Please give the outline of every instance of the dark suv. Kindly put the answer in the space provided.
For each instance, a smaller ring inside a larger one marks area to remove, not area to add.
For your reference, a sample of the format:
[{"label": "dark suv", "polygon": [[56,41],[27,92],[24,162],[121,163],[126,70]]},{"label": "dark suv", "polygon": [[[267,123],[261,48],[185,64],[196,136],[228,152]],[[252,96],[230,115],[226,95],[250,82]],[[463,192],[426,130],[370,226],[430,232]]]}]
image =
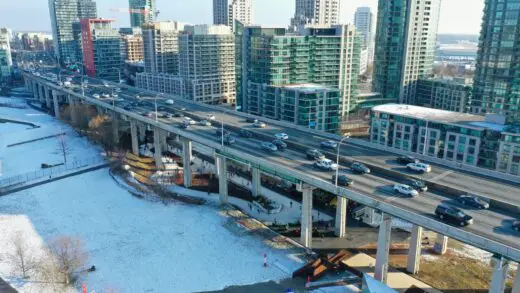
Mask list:
[{"label": "dark suv", "polygon": [[239,133],[240,136],[246,138],[250,138],[252,137],[252,133],[249,131],[245,129],[241,129]]},{"label": "dark suv", "polygon": [[404,184],[411,186],[411,187],[420,192],[424,192],[428,190],[428,188],[424,182],[419,180],[411,179],[409,179],[405,181],[404,180]]},{"label": "dark suv", "polygon": [[[350,186],[353,184],[353,180],[345,175],[341,174],[338,177],[338,185],[341,186]],[[333,175],[332,178],[332,183],[335,184],[336,180],[336,175]]]},{"label": "dark suv", "polygon": [[518,221],[514,221],[512,224],[512,227],[515,231],[520,232],[520,220],[516,220]]},{"label": "dark suv", "polygon": [[306,155],[307,159],[312,160],[316,160],[325,159],[325,155],[324,155],[319,151],[315,149],[309,149],[306,153]]},{"label": "dark suv", "polygon": [[370,169],[365,165],[359,162],[353,162],[351,165],[351,169],[354,173],[361,174],[366,174],[370,173]]},{"label": "dark suv", "polygon": [[411,156],[400,156],[397,158],[397,162],[400,164],[406,165],[410,163],[417,163],[421,162],[417,159]]},{"label": "dark suv", "polygon": [[435,212],[436,216],[437,216],[442,220],[463,226],[467,226],[473,224],[473,218],[469,215],[466,214],[461,210],[455,207],[444,204],[437,205]]},{"label": "dark suv", "polygon": [[287,144],[281,140],[279,139],[275,139],[277,140],[273,140],[272,143],[273,144],[280,150],[285,150],[287,148]]}]

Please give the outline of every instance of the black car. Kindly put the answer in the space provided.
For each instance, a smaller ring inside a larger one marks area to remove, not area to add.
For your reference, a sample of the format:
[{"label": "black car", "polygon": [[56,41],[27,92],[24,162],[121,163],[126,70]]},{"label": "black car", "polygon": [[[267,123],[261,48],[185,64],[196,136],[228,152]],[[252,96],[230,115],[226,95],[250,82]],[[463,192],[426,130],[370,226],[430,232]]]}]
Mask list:
[{"label": "black car", "polygon": [[481,199],[477,196],[473,195],[462,195],[457,198],[457,200],[463,205],[464,205],[480,209],[488,209],[489,207],[489,203]]},{"label": "black car", "polygon": [[134,107],[140,106],[139,105],[139,103],[137,102],[131,102],[130,105]]},{"label": "black car", "polygon": [[239,133],[240,136],[246,138],[250,138],[252,137],[252,133],[249,131],[245,129],[241,129]]},{"label": "black car", "polygon": [[180,123],[180,128],[188,129],[189,128],[189,124],[185,123]]},{"label": "black car", "polygon": [[520,220],[516,220],[518,221],[514,221],[512,224],[512,227],[515,231],[520,232]]},{"label": "black car", "polygon": [[177,112],[173,114],[175,118],[176,117],[184,117],[184,114]]},{"label": "black car", "polygon": [[138,106],[146,106],[147,104],[148,103],[144,101],[140,101],[136,104],[138,104]]},{"label": "black car", "polygon": [[324,159],[325,157],[325,155],[319,151],[315,149],[309,149],[306,153],[306,155],[307,159],[312,160],[317,160]]},{"label": "black car", "polygon": [[[220,128],[218,128],[215,133],[216,135],[221,136],[222,136],[222,129]],[[224,129],[223,132],[224,132],[223,135],[225,136],[229,136],[230,134],[230,132],[229,131]]]},{"label": "black car", "polygon": [[281,140],[279,139],[275,139],[277,140],[273,140],[272,143],[273,144],[279,149],[277,150],[283,150],[287,148],[287,144]]},{"label": "black car", "polygon": [[370,173],[370,169],[365,165],[359,162],[353,162],[350,167],[353,172],[355,173],[362,174],[366,174]]},{"label": "black car", "polygon": [[128,111],[132,110],[132,107],[129,105],[125,105],[123,108],[123,109]]},{"label": "black car", "polygon": [[401,164],[406,165],[410,163],[417,163],[421,162],[417,159],[411,156],[400,156],[397,158],[397,162]]},{"label": "black car", "polygon": [[[353,184],[353,180],[345,175],[342,175],[342,174],[338,176],[338,180],[337,182],[339,186],[350,186]],[[332,178],[332,183],[335,184],[336,182],[336,175],[333,175]]]},{"label": "black car", "polygon": [[246,118],[246,122],[249,123],[255,123],[257,120],[258,119],[252,118]]},{"label": "black car", "polygon": [[455,207],[443,204],[441,204],[436,207],[435,213],[440,219],[445,221],[450,222],[457,224],[461,226],[467,226],[473,224],[473,218],[469,215],[466,214],[461,210]]},{"label": "black car", "polygon": [[229,145],[234,144],[236,141],[236,139],[230,135],[228,135],[224,137],[224,144]]},{"label": "black car", "polygon": [[428,190],[428,188],[424,182],[419,180],[411,179],[409,179],[404,182],[403,183],[410,186],[411,187],[420,192],[424,192]]},{"label": "black car", "polygon": [[166,111],[167,109],[167,108],[163,106],[160,106],[156,109],[159,111]]}]

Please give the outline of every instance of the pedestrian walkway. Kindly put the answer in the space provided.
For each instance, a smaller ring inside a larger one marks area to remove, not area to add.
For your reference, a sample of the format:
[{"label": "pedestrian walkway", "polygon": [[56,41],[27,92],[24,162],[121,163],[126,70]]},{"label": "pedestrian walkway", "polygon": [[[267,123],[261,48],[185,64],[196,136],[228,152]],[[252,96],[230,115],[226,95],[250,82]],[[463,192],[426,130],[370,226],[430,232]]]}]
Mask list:
[{"label": "pedestrian walkway", "polygon": [[97,170],[104,168],[109,166],[109,162],[104,161],[85,166],[55,174],[34,179],[2,187],[0,187],[0,196],[2,196],[20,191],[42,185],[74,176]]}]

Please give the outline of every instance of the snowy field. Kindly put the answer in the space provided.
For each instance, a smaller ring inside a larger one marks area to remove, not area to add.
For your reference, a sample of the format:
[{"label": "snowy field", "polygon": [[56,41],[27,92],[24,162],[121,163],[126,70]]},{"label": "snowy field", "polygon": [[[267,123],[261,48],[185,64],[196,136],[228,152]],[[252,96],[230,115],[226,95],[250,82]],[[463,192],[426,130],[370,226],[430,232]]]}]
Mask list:
[{"label": "snowy field", "polygon": [[[41,126],[38,128],[32,128],[31,126],[11,123],[0,123],[0,159],[2,167],[0,179],[33,171],[40,170],[42,163],[54,164],[63,163],[63,157],[59,150],[58,138],[49,138],[38,142],[10,147],[6,147],[12,144],[40,138],[61,133],[66,133],[65,140],[69,153],[67,160],[71,162],[94,158],[100,156],[101,149],[91,144],[84,138],[78,136],[68,125],[58,122],[50,116],[29,108],[25,109],[17,109],[0,107],[0,118],[28,122]],[[0,102],[16,101],[22,104],[24,100],[4,98],[0,97]]]},{"label": "snowy field", "polygon": [[[29,248],[32,255],[38,256],[49,241],[56,236],[63,235],[78,237],[82,239],[90,255],[89,265],[96,265],[97,271],[83,275],[83,282],[87,284],[89,292],[187,292],[217,290],[230,285],[241,285],[286,278],[295,269],[301,266],[302,262],[295,251],[278,249],[268,246],[257,236],[238,235],[236,228],[228,228],[230,221],[216,205],[198,206],[155,203],[136,198],[117,185],[109,175],[106,168],[26,190],[0,198],[0,277],[9,282],[22,293],[35,292],[55,292],[40,284],[34,279],[22,281],[4,256],[13,252],[12,237],[21,232],[29,242]],[[38,124],[41,128],[33,128],[11,124],[0,124],[0,155],[3,165],[3,177],[38,170],[42,162],[60,162],[61,157],[56,150],[57,139],[50,139],[10,148],[5,145],[54,134],[65,131],[73,157],[79,160],[99,155],[100,149],[72,133],[70,128],[48,116],[31,109],[14,109],[0,108],[0,118],[22,120]],[[263,267],[263,253],[268,255],[268,268]],[[79,288],[70,290],[79,292]]]}]

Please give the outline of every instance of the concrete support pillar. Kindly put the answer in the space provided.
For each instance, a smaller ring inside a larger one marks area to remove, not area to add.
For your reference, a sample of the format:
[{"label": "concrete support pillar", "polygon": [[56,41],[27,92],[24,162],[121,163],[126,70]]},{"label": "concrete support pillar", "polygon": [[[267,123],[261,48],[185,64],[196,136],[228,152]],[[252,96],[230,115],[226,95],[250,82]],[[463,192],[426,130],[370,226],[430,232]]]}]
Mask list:
[{"label": "concrete support pillar", "polygon": [[45,94],[45,100],[47,108],[49,111],[51,108],[51,94],[50,90],[42,88],[42,90]]},{"label": "concrete support pillar", "polygon": [[412,229],[411,240],[410,238],[407,265],[407,271],[412,274],[416,274],[419,272],[421,252],[422,236],[423,228],[419,226],[414,225]]},{"label": "concrete support pillar", "polygon": [[191,168],[192,154],[192,143],[191,141],[187,139],[183,139],[182,141],[183,151],[183,165],[184,171],[183,169],[184,177],[184,185],[187,189],[188,188],[192,186],[192,172]]},{"label": "concrete support pillar", "polygon": [[38,89],[37,86],[33,85],[32,88],[33,95],[34,99],[38,99],[38,100],[42,101],[42,99],[39,95]]},{"label": "concrete support pillar", "polygon": [[161,138],[161,130],[158,128],[154,128],[154,148],[155,150],[154,157],[156,164],[157,168],[161,168],[162,166],[162,157]]},{"label": "concrete support pillar", "polygon": [[220,202],[226,204],[224,203],[228,203],[228,191],[227,170],[227,162],[226,158],[221,156],[217,156],[216,159],[217,168],[218,172],[219,184],[219,194]]},{"label": "concrete support pillar", "polygon": [[516,276],[514,281],[512,289],[512,293],[520,293],[520,263],[518,263],[517,266]]},{"label": "concrete support pillar", "polygon": [[53,102],[55,117],[56,119],[60,119],[60,115],[59,100],[59,93],[55,91],[53,91],[52,94],[53,98]]},{"label": "concrete support pillar", "polygon": [[144,142],[146,137],[146,126],[141,124],[140,124],[138,128],[139,130],[139,140]]},{"label": "concrete support pillar", "polygon": [[389,253],[391,242],[391,217],[383,215],[383,220],[380,225],[379,228],[376,257],[376,263],[375,267],[374,278],[379,281],[386,284],[387,280],[388,268],[388,263]]},{"label": "concrete support pillar", "polygon": [[132,147],[132,153],[136,155],[139,155],[139,144],[137,130],[137,122],[134,120],[130,120],[131,139]]},{"label": "concrete support pillar", "polygon": [[252,168],[251,173],[252,171],[252,187],[251,192],[252,190],[252,195],[255,197],[259,196],[261,192],[261,174],[259,169],[257,168]]},{"label": "concrete support pillar", "polygon": [[434,245],[434,252],[440,255],[444,255],[447,251],[448,245],[448,237],[438,233],[437,235],[436,242]]},{"label": "concrete support pillar", "polygon": [[72,124],[75,125],[78,123],[77,119],[78,119],[77,115],[77,111],[76,100],[72,96],[68,95],[69,106],[70,110],[71,120]]},{"label": "concrete support pillar", "polygon": [[311,248],[312,244],[312,227],[313,223],[312,221],[313,199],[313,187],[308,185],[304,184],[301,189],[302,195],[302,209],[301,232],[301,244],[306,247]]},{"label": "concrete support pillar", "polygon": [[119,143],[119,120],[118,116],[116,112],[113,112],[112,115],[112,123],[113,141],[114,145],[118,145]]},{"label": "concrete support pillar", "polygon": [[346,237],[346,232],[347,212],[347,208],[348,202],[347,198],[337,196],[336,216],[335,219],[335,234],[337,237],[344,238]]},{"label": "concrete support pillar", "polygon": [[491,260],[491,265],[493,266],[492,275],[491,281],[489,287],[489,293],[503,293],[505,288],[505,282],[508,274],[509,266],[509,261],[500,256],[494,256]]}]

